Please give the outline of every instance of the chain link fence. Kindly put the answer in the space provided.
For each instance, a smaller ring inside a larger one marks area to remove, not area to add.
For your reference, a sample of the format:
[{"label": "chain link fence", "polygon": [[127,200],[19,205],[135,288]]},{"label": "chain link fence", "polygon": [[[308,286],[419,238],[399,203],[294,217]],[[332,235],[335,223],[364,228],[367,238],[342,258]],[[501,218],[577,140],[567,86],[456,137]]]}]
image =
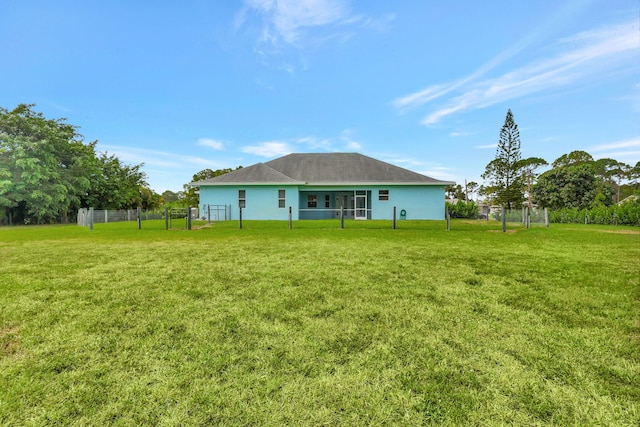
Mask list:
[{"label": "chain link fence", "polygon": [[77,225],[85,227],[92,228],[94,224],[133,221],[152,220],[163,219],[165,214],[163,210],[143,210],[139,209],[117,210],[99,210],[91,208],[82,208],[78,210],[77,221]]}]

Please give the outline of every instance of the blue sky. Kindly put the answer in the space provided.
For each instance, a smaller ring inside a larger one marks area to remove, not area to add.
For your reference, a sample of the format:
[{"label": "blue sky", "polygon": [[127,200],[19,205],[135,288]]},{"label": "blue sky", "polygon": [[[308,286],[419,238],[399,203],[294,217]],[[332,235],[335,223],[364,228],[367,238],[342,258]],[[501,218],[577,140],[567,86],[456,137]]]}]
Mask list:
[{"label": "blue sky", "polygon": [[200,170],[252,165],[292,152],[359,152],[435,178],[463,183],[467,180],[482,183],[480,176],[493,157],[506,112],[510,108],[520,129],[523,157],[538,156],[550,161],[574,150],[586,150],[596,158],[609,157],[632,164],[640,161],[640,5],[638,0],[435,1],[259,0],[211,0],[157,1],[1,0],[0,5],[0,106],[11,109],[20,103],[32,103],[49,118],[64,117],[79,128],[86,141],[98,140],[98,150],[115,154],[128,164],[143,163],[151,189],[179,191]]}]

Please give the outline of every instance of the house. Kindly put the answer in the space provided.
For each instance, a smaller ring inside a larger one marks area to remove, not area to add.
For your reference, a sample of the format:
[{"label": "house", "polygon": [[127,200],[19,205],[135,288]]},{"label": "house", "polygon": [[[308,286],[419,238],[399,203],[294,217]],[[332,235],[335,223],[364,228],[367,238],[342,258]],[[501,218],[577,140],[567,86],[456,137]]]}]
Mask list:
[{"label": "house", "polygon": [[209,179],[189,184],[199,188],[201,210],[205,213],[209,205],[224,205],[229,218],[237,219],[241,207],[243,219],[275,220],[285,220],[289,218],[289,208],[291,208],[292,219],[324,219],[340,217],[341,213],[347,218],[364,219],[392,219],[396,206],[396,217],[402,219],[445,219],[445,187],[455,183],[442,181],[356,153],[311,153],[307,154],[291,154],[263,163],[259,163]]}]

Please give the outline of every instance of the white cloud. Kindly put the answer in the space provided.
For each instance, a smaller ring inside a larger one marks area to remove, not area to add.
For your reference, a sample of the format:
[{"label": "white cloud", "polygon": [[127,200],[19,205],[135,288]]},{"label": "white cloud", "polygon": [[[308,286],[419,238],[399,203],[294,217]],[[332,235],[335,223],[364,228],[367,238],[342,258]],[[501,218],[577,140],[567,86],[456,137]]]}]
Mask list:
[{"label": "white cloud", "polygon": [[183,169],[191,167],[218,167],[218,165],[212,160],[196,156],[187,156],[169,152],[137,148],[125,146],[98,144],[96,149],[101,152],[106,152],[114,155],[126,164],[137,164],[144,163],[145,167],[152,167],[166,169]]},{"label": "white cloud", "polygon": [[353,139],[353,133],[349,128],[341,132],[340,139],[343,142],[346,149],[356,151],[363,149],[363,145]]},{"label": "white cloud", "polygon": [[331,151],[332,149],[332,144],[330,140],[325,138],[318,138],[314,136],[306,136],[308,137],[298,138],[295,143],[303,144],[307,146],[310,150],[321,149]]},{"label": "white cloud", "polygon": [[495,144],[481,145],[475,147],[475,148],[480,149],[490,149],[497,148],[498,144],[496,142]]},{"label": "white cloud", "polygon": [[346,148],[349,150],[356,150],[354,151],[360,150],[363,148],[361,144],[355,141],[348,141],[346,145]]},{"label": "white cloud", "polygon": [[640,161],[640,137],[637,137],[591,147],[586,151],[593,153],[595,158],[611,158],[621,162],[633,165]]},{"label": "white cloud", "polygon": [[454,131],[449,133],[449,136],[454,137],[461,137],[473,135],[473,133],[469,132],[462,132]]},{"label": "white cloud", "polygon": [[438,84],[395,100],[392,104],[400,110],[419,106],[443,97],[452,92],[456,95],[445,100],[443,104],[425,116],[421,123],[428,126],[433,125],[452,114],[473,109],[477,109],[551,89],[573,85],[578,85],[596,78],[604,79],[608,74],[636,66],[640,43],[634,22],[623,24],[580,33],[559,42],[560,53],[555,56],[535,61],[497,77],[477,80],[506,57],[512,56],[511,50],[518,51],[512,48],[506,54],[502,54],[467,77],[447,84]]},{"label": "white cloud", "polygon": [[610,151],[615,149],[626,148],[640,148],[640,137],[636,137],[625,140],[604,144],[599,145],[591,147],[588,151],[591,152]]},{"label": "white cloud", "polygon": [[207,147],[211,148],[215,150],[224,150],[224,143],[221,141],[213,139],[207,138],[200,138],[197,143],[198,145]]},{"label": "white cloud", "polygon": [[256,145],[249,146],[245,146],[241,148],[242,152],[268,158],[272,157],[281,156],[289,154],[293,152],[289,146],[286,142],[278,141],[268,141],[266,142],[262,142]]},{"label": "white cloud", "polygon": [[236,29],[245,24],[251,12],[257,14],[262,20],[262,25],[260,41],[264,43],[277,45],[282,42],[288,44],[298,44],[305,30],[314,27],[321,27],[339,24],[348,25],[360,20],[351,14],[348,1],[342,0],[245,0],[245,7],[237,14],[235,22]]},{"label": "white cloud", "polygon": [[451,181],[455,182],[455,176],[451,173],[449,168],[443,167],[433,167],[426,170],[418,171],[418,173],[437,179],[445,181]]}]

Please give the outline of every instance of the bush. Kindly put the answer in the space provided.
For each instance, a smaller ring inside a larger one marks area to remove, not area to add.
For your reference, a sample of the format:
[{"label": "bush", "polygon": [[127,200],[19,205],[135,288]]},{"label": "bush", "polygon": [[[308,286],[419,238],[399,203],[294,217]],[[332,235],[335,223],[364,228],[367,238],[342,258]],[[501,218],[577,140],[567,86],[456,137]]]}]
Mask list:
[{"label": "bush", "polygon": [[619,205],[608,206],[596,206],[590,209],[581,209],[571,208],[549,211],[549,221],[553,223],[584,223],[616,225],[623,225],[640,226],[640,199],[625,202]]},{"label": "bush", "polygon": [[458,218],[477,219],[479,216],[479,207],[473,201],[465,202],[460,200],[455,204],[446,201],[446,207],[450,214],[451,218]]}]

